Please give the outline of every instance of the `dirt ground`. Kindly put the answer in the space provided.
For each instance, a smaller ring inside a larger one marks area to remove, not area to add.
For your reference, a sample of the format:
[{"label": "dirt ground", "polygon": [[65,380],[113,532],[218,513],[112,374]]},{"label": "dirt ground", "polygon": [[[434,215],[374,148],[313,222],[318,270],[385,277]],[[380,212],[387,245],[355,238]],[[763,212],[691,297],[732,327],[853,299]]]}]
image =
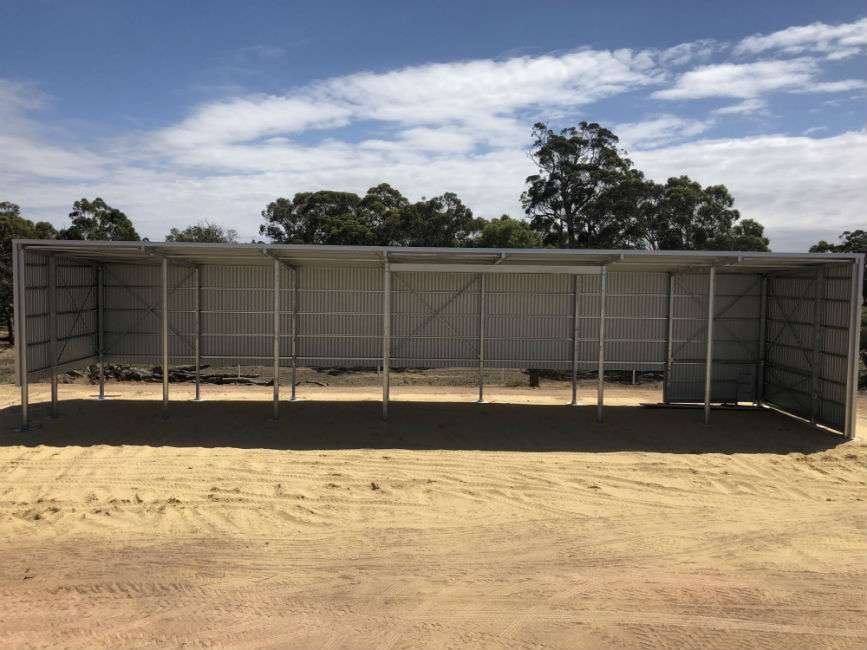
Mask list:
[{"label": "dirt ground", "polygon": [[[493,388],[487,405],[474,405],[472,388],[396,386],[389,423],[380,421],[377,388],[302,386],[301,401],[283,404],[280,422],[270,421],[270,388],[205,386],[205,403],[191,402],[192,386],[174,386],[169,418],[159,416],[160,385],[110,384],[106,402],[97,402],[94,386],[62,385],[62,416],[51,420],[46,412],[47,385],[33,386],[33,430],[19,433],[16,387],[0,385],[0,647],[258,647],[401,648],[430,647],[693,648],[862,648],[867,646],[865,509],[867,448],[771,412],[717,411],[706,428],[698,411],[637,409],[637,402],[659,400],[659,392],[618,386],[609,389],[605,424],[595,424],[592,391],[581,391],[586,407],[567,408],[567,387]],[[866,431],[862,397],[861,436]]]}]

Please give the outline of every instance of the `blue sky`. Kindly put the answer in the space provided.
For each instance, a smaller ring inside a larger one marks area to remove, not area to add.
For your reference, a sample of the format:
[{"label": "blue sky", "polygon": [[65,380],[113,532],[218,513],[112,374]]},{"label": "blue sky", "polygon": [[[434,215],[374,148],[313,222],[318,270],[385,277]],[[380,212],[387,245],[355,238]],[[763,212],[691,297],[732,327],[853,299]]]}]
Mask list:
[{"label": "blue sky", "polygon": [[256,235],[262,207],[273,198],[324,187],[362,192],[377,182],[388,181],[413,199],[455,190],[479,216],[520,215],[518,198],[531,167],[526,152],[529,128],[538,119],[559,127],[593,119],[614,129],[637,164],[655,179],[686,173],[704,183],[727,183],[743,215],[766,223],[775,250],[802,250],[819,238],[834,239],[843,229],[867,226],[867,144],[865,98],[867,10],[862,2],[603,2],[305,3],[47,2],[6,0],[0,7],[4,36],[0,67],[0,197],[20,204],[27,215],[62,225],[74,199],[99,195],[132,216],[143,235],[160,240],[170,227],[211,219],[237,229],[246,240]]}]

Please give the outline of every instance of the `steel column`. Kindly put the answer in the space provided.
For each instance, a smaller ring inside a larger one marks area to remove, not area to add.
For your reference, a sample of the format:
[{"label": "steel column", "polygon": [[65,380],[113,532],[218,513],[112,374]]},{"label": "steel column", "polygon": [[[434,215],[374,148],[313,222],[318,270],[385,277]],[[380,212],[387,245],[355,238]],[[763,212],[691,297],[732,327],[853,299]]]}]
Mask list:
[{"label": "steel column", "polygon": [[579,287],[579,279],[578,275],[573,275],[573,317],[572,340],[571,377],[571,400],[570,405],[574,406],[578,405],[577,396],[578,353],[577,345],[578,345]]},{"label": "steel column", "polygon": [[48,295],[49,317],[49,352],[51,369],[50,382],[50,388],[51,402],[50,413],[51,417],[58,417],[58,392],[57,369],[57,324],[56,301],[56,257],[53,253],[48,256]]},{"label": "steel column", "polygon": [[758,348],[758,361],[756,395],[756,405],[761,406],[764,395],[764,391],[766,356],[767,322],[767,297],[768,279],[766,275],[762,275],[761,285],[759,335]]},{"label": "steel column", "polygon": [[844,426],[844,434],[850,438],[855,438],[857,417],[858,359],[859,353],[861,308],[863,299],[864,256],[852,261],[852,267],[850,293],[850,313],[848,358],[846,382],[846,398]]},{"label": "steel column", "polygon": [[291,321],[291,394],[290,401],[296,401],[296,378],[297,356],[298,321],[299,303],[299,292],[298,269],[296,267],[292,269],[293,287],[293,303]]},{"label": "steel column", "polygon": [[18,359],[18,366],[21,401],[21,429],[26,431],[29,427],[29,394],[27,360],[27,331],[26,322],[27,302],[26,253],[23,247],[17,248],[13,247],[13,254],[17,253],[16,259],[17,269],[17,302],[15,311],[16,323],[15,339]]},{"label": "steel column", "polygon": [[813,321],[813,341],[811,365],[811,411],[810,422],[816,425],[819,408],[819,383],[821,332],[821,317],[820,310],[824,295],[824,267],[820,266],[816,270],[814,282]]},{"label": "steel column", "polygon": [[383,323],[382,356],[382,386],[383,390],[382,407],[382,419],[387,421],[388,417],[389,391],[390,350],[391,336],[391,274],[387,252],[384,256],[383,297]]},{"label": "steel column", "polygon": [[710,421],[710,405],[712,393],[712,371],[713,349],[714,303],[716,272],[716,268],[712,266],[709,271],[708,296],[707,335],[705,372],[704,403],[704,423],[707,425]]},{"label": "steel column", "polygon": [[607,281],[607,268],[603,267],[601,271],[600,280],[600,312],[598,346],[598,369],[597,392],[597,422],[603,422],[604,396],[605,336],[606,303]]},{"label": "steel column", "polygon": [[280,274],[281,270],[279,260],[275,258],[273,261],[273,419],[279,419],[279,383],[280,327]]},{"label": "steel column", "polygon": [[485,276],[481,273],[478,277],[479,287],[479,360],[479,390],[478,403],[484,403],[484,368],[485,354],[484,355],[485,346]]},{"label": "steel column", "polygon": [[162,358],[162,377],[163,399],[162,407],[165,415],[167,413],[169,400],[169,346],[168,333],[169,329],[168,298],[168,259],[164,257],[161,263],[161,336]]},{"label": "steel column", "polygon": [[196,266],[194,270],[195,314],[195,329],[196,333],[194,347],[195,369],[195,401],[201,401],[201,335],[202,331],[201,312],[201,292],[201,277],[200,266]]},{"label": "steel column", "polygon": [[666,362],[664,372],[663,395],[663,402],[668,403],[669,382],[671,378],[671,374],[673,362],[674,306],[675,294],[675,286],[674,273],[668,273],[667,316],[666,353]]},{"label": "steel column", "polygon": [[103,265],[99,264],[96,269],[97,275],[97,342],[98,364],[99,400],[105,400],[105,381],[104,358],[104,274]]}]

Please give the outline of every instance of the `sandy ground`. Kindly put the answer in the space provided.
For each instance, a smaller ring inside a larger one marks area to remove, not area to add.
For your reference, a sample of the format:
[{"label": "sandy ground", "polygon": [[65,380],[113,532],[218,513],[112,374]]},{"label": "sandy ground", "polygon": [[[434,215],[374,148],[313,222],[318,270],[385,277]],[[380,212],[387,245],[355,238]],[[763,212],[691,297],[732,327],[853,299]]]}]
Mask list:
[{"label": "sandy ground", "polygon": [[[590,390],[584,408],[565,407],[566,389],[491,389],[489,405],[472,405],[473,389],[400,387],[389,424],[378,420],[377,389],[304,388],[302,401],[284,404],[280,423],[268,421],[270,388],[206,387],[205,396],[221,402],[193,403],[191,386],[174,387],[170,418],[159,417],[159,385],[109,385],[109,401],[96,402],[93,386],[61,386],[63,414],[55,421],[37,404],[33,431],[18,433],[15,387],[0,388],[0,647],[253,647],[405,648],[426,647],[701,648],[863,648],[867,644],[864,481],[867,446],[818,431],[772,412],[715,412],[711,427],[702,426],[700,411],[638,409],[632,404],[659,399],[656,391],[612,387],[605,425],[595,424]],[[33,401],[46,400],[47,386],[34,386]]]}]

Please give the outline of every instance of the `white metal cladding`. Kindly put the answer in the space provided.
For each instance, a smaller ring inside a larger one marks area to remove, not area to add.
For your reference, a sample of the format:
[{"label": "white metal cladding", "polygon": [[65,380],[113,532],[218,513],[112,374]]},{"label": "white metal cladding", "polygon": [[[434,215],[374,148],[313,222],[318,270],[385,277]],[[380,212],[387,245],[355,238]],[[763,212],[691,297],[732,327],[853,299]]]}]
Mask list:
[{"label": "white metal cladding", "polygon": [[[622,370],[663,368],[666,357],[668,292],[668,275],[664,273],[637,273],[613,272],[608,274],[606,293],[605,368],[609,370]],[[584,350],[579,359],[583,361],[588,360],[587,368],[596,367],[590,361],[594,355]],[[599,333],[591,329],[590,336],[585,341],[590,349]],[[587,278],[587,282],[594,283],[598,295],[599,277]],[[592,322],[592,311],[588,316],[585,322]],[[595,311],[598,321],[598,297]]]},{"label": "white metal cladding", "polygon": [[[72,365],[85,365],[93,360],[97,352],[97,339],[98,335],[97,318],[98,300],[95,268],[91,265],[57,256],[55,260],[55,367],[62,368]],[[26,316],[27,362],[28,374],[39,376],[46,374],[52,367],[51,353],[51,326],[49,296],[49,256],[32,253],[26,253],[25,312]]]},{"label": "white metal cladding", "polygon": [[[298,279],[297,352],[299,364],[316,367],[337,366],[374,367],[382,363],[383,271],[375,268],[336,268],[298,267]],[[290,353],[285,340],[281,345],[281,363],[285,364],[285,359]],[[282,331],[291,331],[291,327]]]},{"label": "white metal cladding", "polygon": [[771,277],[768,281],[768,291],[764,396],[767,402],[793,413],[840,430],[845,422],[847,399],[847,364],[849,351],[850,309],[852,273],[849,265],[835,265],[808,276]]},{"label": "white metal cladding", "polygon": [[[736,402],[755,401],[757,392],[756,384],[760,358],[759,351],[761,288],[761,276],[750,274],[717,274],[715,290],[713,352],[711,402]],[[707,342],[708,274],[673,274],[672,365],[667,375],[665,393],[668,402],[702,402],[704,398],[705,357]]]}]

